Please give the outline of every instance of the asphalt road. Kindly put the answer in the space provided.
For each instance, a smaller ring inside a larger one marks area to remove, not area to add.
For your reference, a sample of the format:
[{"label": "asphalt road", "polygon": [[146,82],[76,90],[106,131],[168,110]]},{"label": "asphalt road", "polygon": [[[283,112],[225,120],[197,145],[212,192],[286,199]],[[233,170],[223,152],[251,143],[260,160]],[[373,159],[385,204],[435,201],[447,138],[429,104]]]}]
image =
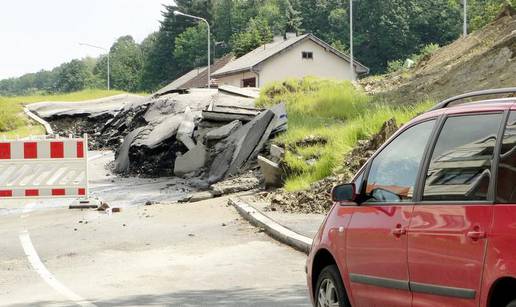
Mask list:
[{"label": "asphalt road", "polygon": [[[110,215],[90,210],[67,210],[65,201],[34,203],[15,202],[0,204],[3,209],[0,214],[0,306],[6,306],[210,306],[309,306],[304,270],[305,255],[274,241],[239,217],[234,209],[226,205],[226,199],[220,198],[193,204],[176,204],[144,206],[137,198],[140,185],[127,183],[122,189],[118,181],[129,180],[109,177],[99,167],[100,173],[91,176],[98,181],[91,187],[99,196],[112,194],[113,202],[120,205],[127,204],[121,212]],[[158,192],[149,187],[144,189],[146,198],[177,194],[162,191],[174,186],[173,182],[156,184]]]}]

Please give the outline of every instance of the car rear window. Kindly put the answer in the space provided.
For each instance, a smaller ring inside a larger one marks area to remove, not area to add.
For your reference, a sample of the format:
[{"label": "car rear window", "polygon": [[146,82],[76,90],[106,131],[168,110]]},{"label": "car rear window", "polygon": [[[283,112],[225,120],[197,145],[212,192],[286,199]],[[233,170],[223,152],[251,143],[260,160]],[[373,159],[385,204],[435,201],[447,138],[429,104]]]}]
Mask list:
[{"label": "car rear window", "polygon": [[494,149],[503,114],[499,114],[492,114],[472,115],[451,117],[447,119],[441,131],[432,155],[425,182],[423,200],[428,201],[486,201],[490,182]]},{"label": "car rear window", "polygon": [[516,112],[511,112],[503,137],[498,169],[497,192],[496,199],[498,203],[509,203],[516,204]]}]

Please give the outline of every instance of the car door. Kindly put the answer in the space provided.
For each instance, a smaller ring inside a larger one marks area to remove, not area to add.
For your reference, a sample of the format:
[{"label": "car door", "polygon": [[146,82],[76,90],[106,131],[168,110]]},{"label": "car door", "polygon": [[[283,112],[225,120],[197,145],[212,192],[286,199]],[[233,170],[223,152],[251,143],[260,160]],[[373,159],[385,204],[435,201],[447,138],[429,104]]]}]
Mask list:
[{"label": "car door", "polygon": [[348,269],[353,306],[393,306],[402,307],[411,305],[411,294],[409,290],[409,280],[407,262],[407,248],[406,231],[413,211],[413,192],[423,156],[435,123],[434,118],[426,121],[413,125],[404,130],[379,152],[370,162],[366,178],[361,193],[365,201],[356,207],[346,231],[346,263]]},{"label": "car door", "polygon": [[487,242],[486,237],[492,221],[493,209],[494,181],[491,175],[494,170],[493,159],[503,116],[502,113],[455,115],[444,119],[442,128],[437,138],[433,150],[429,152],[429,160],[425,169],[426,176],[422,176],[422,200],[415,205],[408,231],[408,261],[410,280],[410,287],[413,293],[413,306],[478,306],[485,252]]}]

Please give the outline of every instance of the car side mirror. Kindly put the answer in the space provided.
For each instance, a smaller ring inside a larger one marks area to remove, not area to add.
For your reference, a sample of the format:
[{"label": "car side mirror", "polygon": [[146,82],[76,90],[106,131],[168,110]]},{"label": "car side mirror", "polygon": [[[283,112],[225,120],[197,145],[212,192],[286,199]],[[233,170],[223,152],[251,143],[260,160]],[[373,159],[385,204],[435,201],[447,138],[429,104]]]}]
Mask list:
[{"label": "car side mirror", "polygon": [[335,202],[355,202],[357,198],[356,189],[356,187],[354,183],[350,183],[348,184],[343,184],[335,186],[332,190],[332,201]]}]

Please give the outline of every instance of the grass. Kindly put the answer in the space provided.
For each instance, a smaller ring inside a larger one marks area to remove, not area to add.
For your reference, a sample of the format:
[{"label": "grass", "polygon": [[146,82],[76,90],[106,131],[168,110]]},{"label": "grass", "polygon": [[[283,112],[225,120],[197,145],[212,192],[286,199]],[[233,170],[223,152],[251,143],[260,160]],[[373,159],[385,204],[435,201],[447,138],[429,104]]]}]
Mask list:
[{"label": "grass", "polygon": [[[285,184],[285,190],[294,191],[308,188],[311,183],[326,177],[338,170],[342,164],[345,154],[356,145],[358,140],[367,138],[379,131],[384,122],[394,117],[398,124],[407,122],[416,115],[430,108],[432,102],[428,102],[415,106],[397,107],[374,103],[373,98],[358,90],[350,82],[325,80],[310,78],[299,80],[288,80],[272,84],[263,89],[257,104],[261,106],[268,106],[281,102],[286,102],[289,121],[289,130],[277,138],[275,142],[284,145],[287,149],[285,160],[290,172]],[[326,140],[325,144],[318,144],[307,146],[299,142],[309,136],[321,137]]]},{"label": "grass", "polygon": [[111,90],[111,91],[96,89],[89,89],[82,91],[64,94],[46,95],[16,96],[0,96],[0,138],[9,138],[24,137],[32,135],[40,135],[45,133],[43,127],[30,120],[24,115],[23,110],[24,105],[36,102],[47,101],[79,101],[100,98],[125,93],[121,91]]}]

